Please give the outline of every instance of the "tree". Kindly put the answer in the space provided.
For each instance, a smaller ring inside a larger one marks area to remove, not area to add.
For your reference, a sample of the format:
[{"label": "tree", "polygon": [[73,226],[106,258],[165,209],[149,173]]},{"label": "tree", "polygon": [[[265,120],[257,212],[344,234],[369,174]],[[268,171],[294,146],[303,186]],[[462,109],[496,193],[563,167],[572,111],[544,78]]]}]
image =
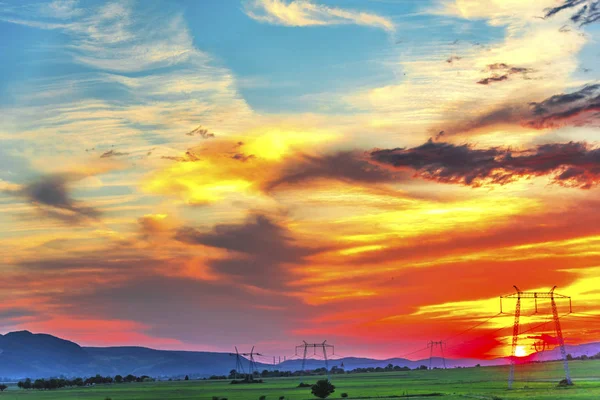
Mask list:
[{"label": "tree", "polygon": [[184,379],[186,381],[190,380],[189,379],[189,377],[187,374]]},{"label": "tree", "polygon": [[326,380],[320,380],[315,383],[312,387],[311,391],[314,396],[324,399],[326,398],[335,391],[335,386],[331,384],[330,380],[324,379]]},{"label": "tree", "polygon": [[8,386],[4,384],[0,384],[0,392],[3,392],[6,388],[7,390]]},{"label": "tree", "polygon": [[120,375],[116,375],[114,378],[114,382],[118,383],[122,383],[123,381],[123,377]]}]

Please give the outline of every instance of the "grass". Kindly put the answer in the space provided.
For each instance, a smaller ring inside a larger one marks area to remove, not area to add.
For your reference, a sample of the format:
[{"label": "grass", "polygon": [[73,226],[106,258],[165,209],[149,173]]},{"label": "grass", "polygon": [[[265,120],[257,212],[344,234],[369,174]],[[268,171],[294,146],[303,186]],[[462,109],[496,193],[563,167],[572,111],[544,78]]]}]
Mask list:
[{"label": "grass", "polygon": [[[331,378],[337,390],[328,399],[341,399],[341,393],[348,393],[348,399],[388,398],[429,399],[461,399],[506,400],[512,399],[545,400],[555,399],[592,400],[600,399],[600,360],[587,361],[574,361],[570,363],[574,387],[560,388],[556,386],[564,374],[561,363],[534,364],[517,367],[517,379],[512,390],[507,390],[508,367],[487,367],[443,370],[336,375]],[[266,396],[266,400],[278,400],[282,395],[287,400],[300,400],[315,399],[310,392],[310,388],[298,388],[299,378],[270,378],[262,384],[246,385],[232,385],[227,381],[189,381],[137,383],[66,389],[51,391],[24,391],[12,386],[0,396],[0,400],[69,400],[73,399],[90,400],[103,400],[107,398],[114,400],[194,400],[201,399],[210,400],[214,396],[231,400],[258,400],[262,396]],[[320,377],[303,377],[305,382],[314,382]],[[431,396],[437,392],[442,396]]]}]

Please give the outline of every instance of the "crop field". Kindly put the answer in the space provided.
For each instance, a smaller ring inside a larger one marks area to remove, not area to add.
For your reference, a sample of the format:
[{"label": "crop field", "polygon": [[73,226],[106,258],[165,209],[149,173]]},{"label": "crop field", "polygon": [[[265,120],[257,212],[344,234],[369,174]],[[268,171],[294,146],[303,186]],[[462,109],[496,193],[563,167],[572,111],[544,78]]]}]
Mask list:
[{"label": "crop field", "polygon": [[[600,399],[600,360],[588,361],[574,361],[570,363],[574,386],[566,388],[556,386],[562,376],[562,363],[531,364],[517,367],[517,380],[512,391],[507,390],[508,367],[488,367],[455,369],[333,375],[331,381],[337,387],[329,399],[340,399],[342,393],[348,393],[348,399],[387,398],[417,398],[463,399],[467,398],[496,400],[503,399],[554,399],[595,400]],[[310,388],[297,388],[300,379],[296,378],[268,378],[261,384],[245,384],[233,385],[226,381],[184,381],[99,385],[94,387],[62,389],[50,391],[20,390],[14,385],[0,395],[0,400],[34,400],[38,399],[51,400],[87,399],[92,400],[137,400],[202,399],[211,400],[214,396],[231,400],[258,400],[262,396],[266,396],[266,400],[278,400],[282,395],[287,400],[315,399],[310,392]],[[321,377],[304,377],[304,382],[312,383]]]}]

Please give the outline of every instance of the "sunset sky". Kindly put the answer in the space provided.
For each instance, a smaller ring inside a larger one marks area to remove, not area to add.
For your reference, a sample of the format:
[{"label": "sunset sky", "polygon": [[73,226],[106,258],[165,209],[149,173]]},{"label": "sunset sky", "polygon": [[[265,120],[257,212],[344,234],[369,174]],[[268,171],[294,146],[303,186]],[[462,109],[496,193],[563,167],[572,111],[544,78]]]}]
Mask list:
[{"label": "sunset sky", "polygon": [[[429,340],[448,340],[448,356],[488,358],[510,354],[511,315],[498,316],[499,296],[520,290],[556,291],[572,297],[576,312],[600,313],[600,2],[596,0],[395,0],[51,1],[0,0],[0,333],[24,329],[56,335],[88,346],[139,345],[156,348],[223,351],[256,349],[268,355],[290,355],[301,341],[333,343],[339,355],[427,358]],[[600,319],[569,316],[562,320],[567,344],[600,341]],[[533,303],[524,303],[524,330],[548,320],[547,314],[533,316]],[[548,324],[533,332],[554,334]],[[504,311],[512,312],[515,301],[506,300]],[[559,301],[560,314],[568,312],[568,304]],[[540,310],[549,312],[549,303],[541,303]],[[529,353],[531,340],[522,340]]]}]

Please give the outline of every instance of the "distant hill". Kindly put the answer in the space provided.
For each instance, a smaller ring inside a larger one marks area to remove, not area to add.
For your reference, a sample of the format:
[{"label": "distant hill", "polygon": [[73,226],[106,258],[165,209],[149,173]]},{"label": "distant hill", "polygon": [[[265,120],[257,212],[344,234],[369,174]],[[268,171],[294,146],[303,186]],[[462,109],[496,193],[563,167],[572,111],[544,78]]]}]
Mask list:
[{"label": "distant hill", "polygon": [[84,350],[93,358],[103,374],[115,375],[122,374],[146,375],[155,377],[160,376],[175,376],[189,374],[195,376],[226,375],[235,367],[235,358],[226,353],[209,352],[175,351],[157,350],[141,347],[85,347]]},{"label": "distant hill", "polygon": [[[169,351],[157,350],[141,347],[82,347],[75,343],[45,334],[34,334],[28,331],[21,331],[0,335],[0,377],[13,379],[26,377],[79,376],[129,374],[154,376],[176,376],[180,375],[207,376],[215,374],[228,374],[231,369],[235,367],[235,360],[226,353],[181,351]],[[258,367],[265,367],[259,363]]]},{"label": "distant hill", "polygon": [[[211,375],[227,375],[235,366],[235,359],[227,353],[208,352],[156,350],[142,347],[82,347],[75,343],[45,334],[36,334],[26,331],[19,331],[0,336],[0,377],[11,379],[47,377],[64,375],[68,377],[79,376],[129,374],[159,377],[191,375],[197,377],[207,377]],[[423,365],[429,365],[429,359],[413,361],[401,358],[378,360],[368,358],[347,357],[328,361],[330,366],[342,367],[347,370],[358,368],[384,367],[391,363],[396,366],[414,368]],[[499,365],[509,363],[505,357],[493,360],[461,359],[446,359],[446,364],[449,368],[458,367],[468,367],[476,365]],[[600,352],[600,343],[565,346],[568,353],[577,356],[586,355],[591,356]],[[296,359],[284,361],[274,367],[282,371],[296,371],[301,369],[301,360]],[[547,360],[560,358],[559,348],[529,356],[530,360]],[[307,360],[305,369],[324,368],[324,360]],[[257,363],[258,370],[273,369],[272,365]],[[433,367],[442,367],[441,359],[437,358],[433,359]]]},{"label": "distant hill", "polygon": [[87,366],[93,363],[93,359],[88,352],[75,343],[45,334],[33,334],[28,331],[9,332],[5,335],[0,335],[0,376],[6,377],[45,376],[57,375],[58,373],[68,375],[76,374]]}]

